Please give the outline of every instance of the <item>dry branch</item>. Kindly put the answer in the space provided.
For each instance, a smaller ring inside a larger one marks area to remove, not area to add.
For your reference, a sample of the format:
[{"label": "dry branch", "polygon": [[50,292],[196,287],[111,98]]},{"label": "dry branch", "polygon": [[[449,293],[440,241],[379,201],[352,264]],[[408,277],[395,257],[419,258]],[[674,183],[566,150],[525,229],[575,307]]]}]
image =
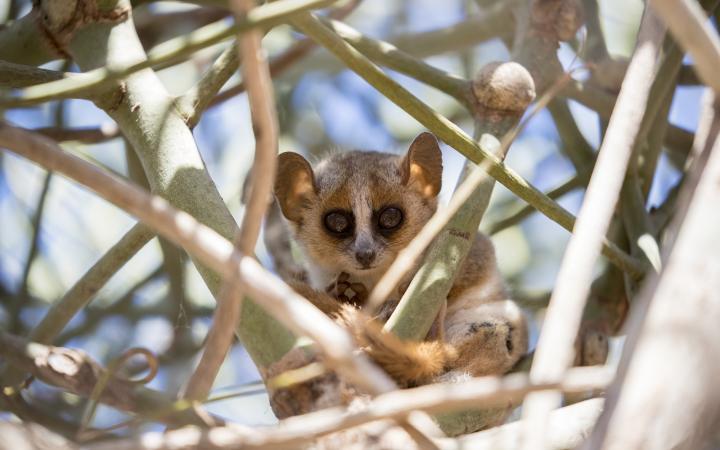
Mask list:
[{"label": "dry branch", "polygon": [[666,262],[663,272],[647,281],[639,294],[628,322],[628,334],[618,371],[618,378],[609,390],[607,406],[585,449],[623,449],[628,448],[691,449],[700,448],[706,439],[717,432],[716,424],[720,416],[720,395],[716,381],[720,365],[720,348],[717,336],[717,324],[720,319],[720,304],[717,300],[717,282],[720,278],[720,246],[716,224],[720,222],[720,210],[714,206],[720,203],[720,138],[720,116],[717,103],[707,102],[704,118],[698,131],[698,156],[680,195],[677,217],[671,227],[668,243],[663,252]]},{"label": "dry branch", "polygon": [[[264,429],[250,429],[230,426],[206,431],[194,430],[181,430],[163,434],[151,433],[132,439],[115,442],[98,448],[117,449],[142,448],[144,442],[157,442],[159,449],[172,448],[173,443],[182,443],[181,448],[199,447],[206,448],[238,448],[249,449],[272,448],[297,448],[320,437],[377,421],[403,418],[413,411],[440,412],[469,407],[490,407],[519,401],[528,392],[553,386],[567,392],[585,392],[604,388],[612,379],[612,370],[601,368],[577,368],[571,370],[562,382],[550,385],[531,385],[525,374],[515,374],[504,377],[484,377],[453,384],[437,384],[383,394],[363,405],[354,405],[349,408],[331,408],[282,420],[278,425]],[[458,441],[442,439],[437,442],[441,448],[450,448]],[[479,434],[465,437],[460,439],[477,440],[483,437]],[[599,411],[596,406],[593,410],[596,418]],[[590,424],[586,421],[585,429]]]},{"label": "dry branch", "polygon": [[[557,380],[573,364],[574,343],[579,330],[583,312],[591,286],[594,265],[601,249],[601,237],[606,233],[612,217],[648,98],[648,94],[655,74],[660,48],[664,34],[664,29],[648,6],[642,22],[637,46],[626,75],[604,140],[601,147],[578,219],[563,259],[543,325],[530,374],[534,382]],[[544,417],[560,402],[560,395],[551,391],[529,395],[524,404],[523,413],[529,427],[525,439],[526,448],[544,448]]]},{"label": "dry branch", "polygon": [[[243,254],[252,255],[259,235],[262,221],[268,206],[268,200],[272,194],[278,142],[277,117],[271,79],[265,55],[261,45],[262,33],[258,30],[252,30],[238,37],[239,47],[236,51],[240,52],[243,56],[242,74],[247,88],[256,143],[255,156],[251,174],[250,192],[241,228],[235,240],[235,249]],[[219,292],[217,308],[213,317],[213,324],[210,330],[200,362],[191,377],[183,397],[202,401],[208,396],[215,378],[232,344],[234,328],[239,321],[242,302],[242,294],[241,287],[235,278],[227,278]],[[254,0],[238,0],[233,5],[237,18],[240,19],[250,14],[254,8]]]},{"label": "dry branch", "polygon": [[[74,394],[88,398],[99,381],[108,375],[105,369],[82,351],[58,347],[48,346],[33,342],[29,342],[16,336],[0,331],[0,355],[10,364],[36,377],[40,380]],[[205,426],[205,421],[192,410],[188,409],[178,411],[173,406],[173,399],[163,393],[149,389],[119,377],[111,376],[99,399],[103,403],[123,411],[140,414],[149,410],[165,409],[167,413],[155,419],[166,423],[179,425],[190,424]],[[223,423],[223,419],[215,418],[219,423]]]}]

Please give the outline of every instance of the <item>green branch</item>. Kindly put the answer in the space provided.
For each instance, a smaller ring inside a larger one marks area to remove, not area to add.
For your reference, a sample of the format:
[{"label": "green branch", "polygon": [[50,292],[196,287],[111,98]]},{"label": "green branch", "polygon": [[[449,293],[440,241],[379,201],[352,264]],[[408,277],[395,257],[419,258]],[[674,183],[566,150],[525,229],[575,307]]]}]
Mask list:
[{"label": "green branch", "polygon": [[[435,134],[443,141],[474,162],[478,164],[485,160],[488,173],[507,188],[564,228],[571,232],[575,222],[575,217],[532,185],[511,169],[507,167],[495,156],[483,148],[457,126],[425,104],[395,81],[389,77],[357,50],[320,22],[312,14],[306,13],[292,20],[295,26],[326,48],[390,100]],[[603,247],[603,253],[620,268],[636,277],[644,273],[644,265],[621,250],[614,244],[605,240]]]},{"label": "green branch", "polygon": [[198,29],[187,35],[172,39],[156,46],[144,57],[128,65],[126,61],[134,61],[129,58],[123,59],[119,67],[111,66],[100,67],[69,78],[45,83],[20,90],[18,94],[0,96],[0,105],[6,108],[32,105],[55,99],[76,97],[80,94],[103,86],[137,72],[160,64],[179,60],[196,51],[215,44],[255,27],[270,27],[283,22],[294,15],[310,9],[325,7],[331,4],[336,0],[284,0],[263,5],[255,9],[244,18],[233,25],[228,25],[224,19]]},{"label": "green branch", "polygon": [[174,103],[179,113],[186,121],[189,127],[192,128],[198,123],[202,114],[211,103],[216,95],[227,81],[237,70],[240,63],[237,48],[237,44],[234,43],[226,48],[207,70],[196,84],[184,94],[178,97]]},{"label": "green branch", "polygon": [[322,23],[330,28],[342,38],[374,62],[411,77],[437,89],[454,98],[469,110],[472,110],[472,103],[469,98],[470,92],[470,82],[462,78],[453,75],[443,70],[438,69],[384,41],[372,39],[340,21],[323,19],[319,19]]}]

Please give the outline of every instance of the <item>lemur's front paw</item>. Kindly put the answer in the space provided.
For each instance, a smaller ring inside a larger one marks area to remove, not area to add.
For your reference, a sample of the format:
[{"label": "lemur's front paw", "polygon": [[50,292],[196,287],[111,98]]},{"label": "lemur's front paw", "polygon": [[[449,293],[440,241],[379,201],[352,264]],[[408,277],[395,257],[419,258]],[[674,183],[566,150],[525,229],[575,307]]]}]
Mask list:
[{"label": "lemur's front paw", "polygon": [[506,373],[527,351],[527,331],[525,321],[521,313],[514,304],[503,302],[495,302],[498,304],[487,304],[470,311],[459,312],[448,318],[445,331],[446,341],[458,350],[458,359],[455,366],[466,370],[474,376]]},{"label": "lemur's front paw", "polygon": [[335,298],[339,301],[360,306],[366,301],[368,294],[367,288],[363,284],[350,281],[350,275],[342,271],[333,282],[326,287],[326,292]]}]

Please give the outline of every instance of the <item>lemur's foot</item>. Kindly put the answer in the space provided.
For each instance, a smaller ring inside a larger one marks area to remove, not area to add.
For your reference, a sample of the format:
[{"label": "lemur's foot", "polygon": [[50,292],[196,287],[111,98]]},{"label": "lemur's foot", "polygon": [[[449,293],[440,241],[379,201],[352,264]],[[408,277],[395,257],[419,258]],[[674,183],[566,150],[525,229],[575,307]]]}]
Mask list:
[{"label": "lemur's foot", "polygon": [[333,282],[326,287],[326,292],[330,295],[334,297],[339,301],[345,303],[353,304],[357,306],[361,305],[366,301],[368,294],[367,288],[363,284],[350,281],[350,275],[342,271]]},{"label": "lemur's foot", "polygon": [[526,353],[528,342],[526,324],[522,313],[513,301],[502,301],[479,305],[472,309],[461,309],[448,312],[448,316],[445,322],[445,340],[456,348],[459,355],[454,368],[461,368],[476,376],[505,373]]}]

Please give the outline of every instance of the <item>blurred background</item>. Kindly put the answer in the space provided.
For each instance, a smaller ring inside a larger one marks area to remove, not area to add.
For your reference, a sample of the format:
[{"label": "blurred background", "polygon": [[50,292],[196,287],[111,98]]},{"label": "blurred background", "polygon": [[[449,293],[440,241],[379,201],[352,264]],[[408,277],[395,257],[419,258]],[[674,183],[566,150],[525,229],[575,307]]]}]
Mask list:
[{"label": "blurred background", "polygon": [[[24,336],[52,304],[111,246],[136,222],[131,217],[70,181],[53,175],[9,153],[0,151],[0,327]],[[178,252],[163,252],[156,238],[143,248],[66,328],[55,344],[83,349],[104,364],[131,346],[145,346],[161,358],[160,373],[148,386],[175,393],[190,374],[210,323],[214,301],[192,264]],[[315,50],[274,80],[281,128],[280,151],[299,151],[313,160],[332,150],[364,149],[403,153],[412,139],[425,129],[349,70],[344,70],[325,50]],[[238,223],[242,215],[241,188],[253,156],[254,143],[246,95],[239,94],[207,110],[193,133],[211,175]],[[502,271],[517,298],[540,298],[552,288],[569,233],[537,213],[525,220],[492,235]],[[479,12],[477,2],[464,0],[364,0],[344,21],[367,35],[389,41],[451,26]],[[549,112],[543,111],[531,118],[508,154],[507,164],[543,191],[558,187],[574,175],[574,168],[562,151],[562,143]],[[228,394],[229,398],[208,404],[209,411],[249,425],[275,422],[256,369],[240,344],[236,344],[216,381],[213,397]],[[30,108],[1,111],[8,122],[27,128],[63,126],[113,128],[112,120],[89,101],[73,100]],[[642,0],[599,0],[600,22],[612,57],[628,57],[632,51],[643,7]],[[510,59],[507,48],[498,38],[486,42],[428,56],[427,63],[469,79],[486,62]],[[163,17],[195,9],[186,3],[155,2],[136,6],[133,16],[147,47],[197,28],[193,22],[172,21],[170,26],[153,26],[163,23]],[[179,94],[190,88],[228,42],[196,53],[190,60],[161,70],[159,74],[171,93]],[[128,174],[124,140],[119,137],[98,144],[64,143],[64,149],[120,174]],[[410,78],[390,72],[394,78],[435,109],[472,134],[472,119],[455,100]],[[674,95],[669,122],[693,133],[697,124],[701,88],[680,86]],[[36,382],[28,393],[41,405],[63,413],[66,419],[77,418],[82,411],[83,400]],[[484,230],[523,207],[522,202],[498,184],[482,226]],[[569,106],[581,133],[596,150],[601,139],[598,114],[571,100]],[[663,155],[647,207],[659,204],[680,177]],[[301,37],[285,26],[274,28],[263,41],[270,57],[280,54]],[[443,145],[445,170],[442,197],[447,202],[465,158]],[[0,21],[20,16],[30,9],[30,1],[0,1]],[[94,425],[102,428],[124,420],[122,413],[101,406]],[[566,68],[583,66],[573,46],[563,44],[558,53]],[[582,188],[560,197],[560,203],[576,215],[583,195]],[[273,267],[260,240],[256,252],[266,267]],[[214,21],[223,16],[218,11],[203,9]],[[168,276],[167,266],[180,264],[183,269]],[[575,70],[572,75],[582,80],[587,71]],[[539,308],[528,308],[528,316],[535,318]],[[52,69],[78,70],[50,63]],[[533,344],[537,334],[537,324],[533,321]],[[238,82],[236,74],[227,85]]]}]

